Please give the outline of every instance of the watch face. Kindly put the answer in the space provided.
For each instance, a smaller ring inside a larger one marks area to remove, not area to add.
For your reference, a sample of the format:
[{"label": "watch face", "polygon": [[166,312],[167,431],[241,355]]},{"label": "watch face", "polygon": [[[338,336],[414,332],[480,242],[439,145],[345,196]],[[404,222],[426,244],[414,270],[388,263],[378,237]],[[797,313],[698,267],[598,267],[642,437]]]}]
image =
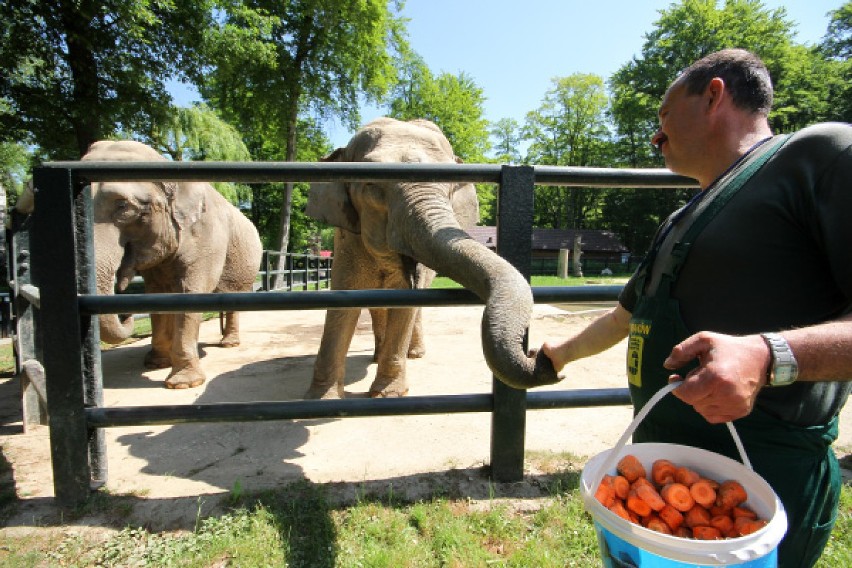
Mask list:
[{"label": "watch face", "polygon": [[772,383],[774,385],[786,385],[791,383],[795,380],[794,369],[792,365],[780,365],[775,367]]}]

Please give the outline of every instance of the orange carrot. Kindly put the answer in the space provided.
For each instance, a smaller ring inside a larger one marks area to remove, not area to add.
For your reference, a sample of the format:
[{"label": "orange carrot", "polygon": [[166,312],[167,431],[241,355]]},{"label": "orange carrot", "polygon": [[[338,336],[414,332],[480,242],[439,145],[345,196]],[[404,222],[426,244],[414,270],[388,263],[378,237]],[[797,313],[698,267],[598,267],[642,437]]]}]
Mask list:
[{"label": "orange carrot", "polygon": [[717,516],[724,515],[731,516],[732,510],[731,508],[727,508],[718,506],[714,504],[713,506],[709,507],[709,511],[712,516]]},{"label": "orange carrot", "polygon": [[638,485],[633,489],[638,497],[648,504],[653,511],[660,511],[665,506],[665,502],[655,488],[654,488],[650,484],[646,485]]},{"label": "orange carrot", "polygon": [[681,526],[673,531],[673,535],[682,538],[686,538],[688,539],[692,538],[692,533],[691,529],[685,526]]},{"label": "orange carrot", "polygon": [[706,540],[712,540],[721,539],[722,535],[720,531],[716,528],[711,526],[693,526],[692,531],[693,536],[695,539]]},{"label": "orange carrot", "polygon": [[616,468],[619,474],[623,475],[631,483],[637,479],[643,477],[645,477],[646,473],[645,469],[641,462],[633,454],[625,454],[619,461]]},{"label": "orange carrot", "polygon": [[685,512],[691,509],[694,504],[694,500],[690,494],[689,489],[682,484],[676,483],[672,483],[663,487],[661,491],[661,495],[665,501],[679,511]]},{"label": "orange carrot", "polygon": [[615,501],[616,496],[612,481],[612,476],[605,474],[595,493],[595,497],[603,506],[608,508],[612,506]]},{"label": "orange carrot", "polygon": [[621,501],[615,501],[608,509],[620,517],[631,523],[631,518]]},{"label": "orange carrot", "polygon": [[708,508],[714,505],[717,496],[715,491],[706,482],[700,481],[696,481],[689,486],[690,493],[696,503]]},{"label": "orange carrot", "polygon": [[757,515],[754,511],[747,507],[743,505],[739,505],[732,508],[731,513],[732,517],[736,518],[739,517],[745,517],[753,520],[757,519]]},{"label": "orange carrot", "polygon": [[684,516],[684,523],[688,526],[693,529],[697,526],[709,526],[711,518],[709,512],[703,507],[699,505],[694,505],[691,509],[686,512]]},{"label": "orange carrot", "polygon": [[768,521],[751,519],[746,517],[738,517],[734,519],[734,530],[738,535],[744,536],[755,532],[766,526],[767,522]]},{"label": "orange carrot", "polygon": [[631,489],[626,500],[626,506],[628,510],[632,511],[641,517],[645,517],[649,515],[652,510],[649,504],[638,496],[635,489]]},{"label": "orange carrot", "polygon": [[658,486],[662,486],[674,482],[676,478],[674,478],[676,469],[674,465],[671,461],[664,459],[657,459],[652,465],[651,480]]},{"label": "orange carrot", "polygon": [[663,519],[670,528],[675,531],[683,525],[684,518],[682,513],[667,503],[658,513],[661,519]]},{"label": "orange carrot", "polygon": [[651,514],[644,520],[643,525],[647,528],[654,531],[666,534],[672,534],[671,527],[658,516],[654,514]]},{"label": "orange carrot", "polygon": [[692,469],[685,467],[677,467],[675,470],[675,481],[679,482],[688,487],[690,487],[696,482],[700,480],[700,475]]},{"label": "orange carrot", "polygon": [[612,478],[612,482],[613,488],[615,492],[616,497],[623,500],[626,499],[628,493],[630,488],[630,485],[626,478],[620,475],[617,475]]},{"label": "orange carrot", "polygon": [[741,484],[734,480],[727,480],[722,483],[717,491],[717,498],[716,505],[731,508],[741,504],[747,500],[747,493]]},{"label": "orange carrot", "polygon": [[733,531],[734,527],[734,522],[732,518],[726,515],[712,516],[710,520],[710,525],[716,528],[724,535],[728,535]]},{"label": "orange carrot", "polygon": [[714,490],[715,491],[719,489],[720,483],[717,481],[709,478],[701,477],[700,480],[701,481],[705,482],[711,486]]}]

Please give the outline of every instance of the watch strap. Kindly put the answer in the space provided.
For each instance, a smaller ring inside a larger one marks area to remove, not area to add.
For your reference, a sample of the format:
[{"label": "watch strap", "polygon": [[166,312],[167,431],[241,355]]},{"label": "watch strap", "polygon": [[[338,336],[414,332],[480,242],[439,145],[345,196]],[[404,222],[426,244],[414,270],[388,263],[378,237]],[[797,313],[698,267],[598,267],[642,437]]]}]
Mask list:
[{"label": "watch strap", "polygon": [[798,374],[798,364],[792,351],[786,340],[780,335],[776,333],[762,333],[761,335],[769,347],[771,356],[767,382],[767,386],[786,386],[796,381]]}]

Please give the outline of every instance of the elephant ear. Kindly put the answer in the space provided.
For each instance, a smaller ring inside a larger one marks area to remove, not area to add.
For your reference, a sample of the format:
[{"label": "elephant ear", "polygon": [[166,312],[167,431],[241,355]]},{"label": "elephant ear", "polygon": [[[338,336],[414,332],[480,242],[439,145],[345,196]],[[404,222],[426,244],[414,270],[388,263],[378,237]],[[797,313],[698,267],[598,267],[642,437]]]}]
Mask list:
[{"label": "elephant ear", "polygon": [[[477,195],[475,185],[470,183],[456,185],[452,188],[450,196],[450,201],[455,215],[460,225],[464,230],[477,225],[479,221],[479,208]],[[456,163],[463,163],[460,158],[455,157]]]},{"label": "elephant ear", "polygon": [[171,206],[173,219],[181,229],[186,229],[200,220],[205,209],[205,184],[196,182],[172,183],[168,182],[161,184]]},{"label": "elephant ear", "polygon": [[[360,217],[350,198],[347,183],[339,182],[312,182],[310,186],[307,205],[305,212],[308,216],[333,226],[338,227],[357,234],[361,233]],[[322,160],[323,162],[343,161],[344,148],[339,148],[330,155]]]}]

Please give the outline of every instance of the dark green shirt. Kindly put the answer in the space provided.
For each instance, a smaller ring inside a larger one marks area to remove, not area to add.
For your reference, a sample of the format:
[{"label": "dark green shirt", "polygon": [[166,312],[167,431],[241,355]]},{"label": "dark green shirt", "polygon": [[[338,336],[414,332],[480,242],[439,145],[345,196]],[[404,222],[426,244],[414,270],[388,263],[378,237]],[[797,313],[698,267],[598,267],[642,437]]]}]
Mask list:
[{"label": "dark green shirt", "polygon": [[[692,332],[709,331],[739,335],[801,327],[831,320],[852,309],[852,125],[834,123],[811,126],[797,133],[760,169],[698,236],[671,293],[677,299],[687,328]],[[839,413],[852,387],[852,382],[800,382],[787,387],[763,389],[756,402],[761,408],[787,421],[806,426],[825,423]],[[655,264],[659,264],[676,239],[715,194],[762,150],[758,149],[706,192],[701,201],[665,238]],[[635,274],[618,299],[625,309],[632,312],[638,293]],[[648,294],[657,283],[652,266]]]}]

